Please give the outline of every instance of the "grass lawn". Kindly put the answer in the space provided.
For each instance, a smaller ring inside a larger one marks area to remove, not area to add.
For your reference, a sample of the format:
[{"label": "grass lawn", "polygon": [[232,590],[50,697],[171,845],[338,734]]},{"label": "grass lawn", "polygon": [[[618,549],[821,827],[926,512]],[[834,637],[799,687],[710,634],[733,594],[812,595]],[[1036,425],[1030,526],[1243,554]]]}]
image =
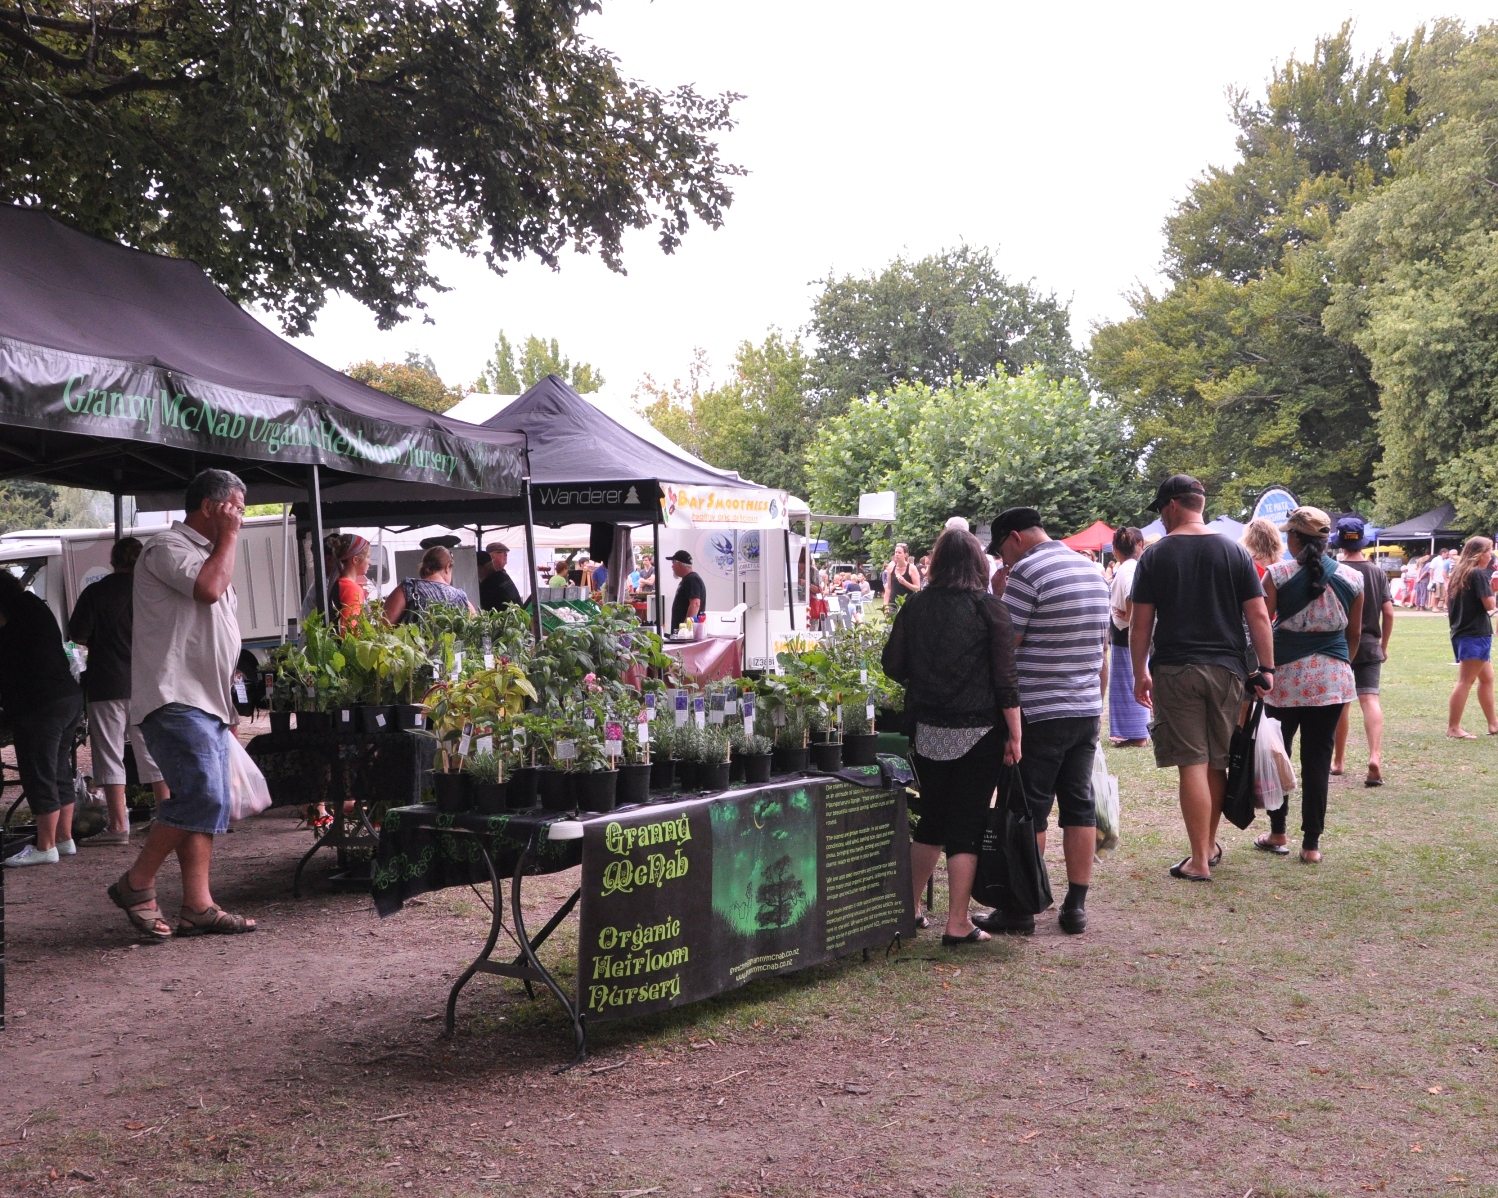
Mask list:
[{"label": "grass lawn", "polygon": [[[1252,851],[1252,834],[1224,826],[1225,857],[1210,887],[1171,880],[1165,870],[1185,852],[1172,772],[1156,770],[1148,750],[1108,750],[1122,786],[1123,843],[1095,875],[1086,936],[1062,937],[1047,914],[1034,938],[944,951],[930,932],[892,959],[850,959],[649,1019],[596,1025],[589,1067],[554,1075],[570,1040],[554,1002],[528,1002],[515,983],[482,978],[464,992],[457,1040],[438,1041],[434,1021],[451,975],[471,958],[488,918],[470,892],[449,891],[377,925],[362,895],[260,905],[267,926],[249,944],[192,942],[133,953],[110,949],[108,978],[94,952],[53,952],[25,920],[40,920],[38,907],[17,906],[12,946],[35,960],[15,996],[34,1011],[0,1059],[23,1099],[0,1161],[0,1194],[60,1193],[75,1168],[99,1179],[82,1192],[120,1194],[468,1195],[942,1195],[954,1198],[1157,1195],[1300,1198],[1367,1194],[1498,1196],[1492,1076],[1498,1048],[1494,796],[1498,737],[1455,743],[1442,735],[1454,673],[1444,619],[1401,613],[1384,675],[1386,787],[1365,790],[1361,722],[1355,718],[1346,779],[1334,781],[1321,867]],[[176,1027],[167,1013],[200,1011],[169,1049],[78,1042],[76,1062],[46,1055],[68,1027],[61,995],[93,1010],[108,986],[162,1016],[141,1021],[141,1038]],[[268,825],[236,838],[238,852],[286,854]],[[1065,891],[1058,851],[1051,851],[1057,898]],[[575,923],[548,950],[561,960]],[[537,880],[565,895],[572,877]]]}]

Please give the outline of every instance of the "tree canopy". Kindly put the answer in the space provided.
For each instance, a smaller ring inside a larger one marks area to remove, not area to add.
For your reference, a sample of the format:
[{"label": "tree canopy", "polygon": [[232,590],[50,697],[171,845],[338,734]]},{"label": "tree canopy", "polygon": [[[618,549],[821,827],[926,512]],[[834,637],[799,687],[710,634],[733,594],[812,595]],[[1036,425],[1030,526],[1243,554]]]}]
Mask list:
[{"label": "tree canopy", "polygon": [[1027,283],[1012,282],[998,270],[990,251],[965,245],[911,262],[899,257],[879,273],[823,279],[808,329],[816,344],[816,381],[835,410],[852,398],[878,394],[903,381],[942,387],[959,375],[971,378],[984,377],[997,370],[1013,375],[1034,364],[1057,376],[1078,373],[1066,306]]},{"label": "tree canopy", "polygon": [[805,457],[813,433],[816,404],[813,392],[813,364],[799,340],[772,330],[759,345],[744,340],[737,351],[733,378],[721,386],[702,389],[705,367],[699,358],[686,386],[679,380],[667,387],[647,379],[638,396],[649,401],[641,411],[656,427],[687,450],[722,469],[737,471],[744,478],[803,497],[808,486]]},{"label": "tree canopy", "polygon": [[555,374],[583,394],[599,391],[606,381],[601,372],[588,363],[580,362],[574,365],[561,351],[556,338],[547,341],[533,335],[527,337],[517,361],[515,349],[502,329],[497,338],[495,349],[475,384],[475,390],[481,393],[519,395],[549,374]]},{"label": "tree canopy", "polygon": [[959,379],[943,389],[905,383],[880,396],[860,399],[820,427],[807,459],[813,510],[855,512],[860,492],[892,489],[899,493],[897,524],[887,532],[876,529],[871,538],[876,553],[885,552],[896,539],[929,549],[948,517],[960,513],[976,523],[1016,504],[1037,508],[1051,530],[1067,535],[1100,518],[1111,523],[1137,515],[1149,497],[1137,474],[1127,428],[1114,406],[1092,399],[1076,379],[1055,380],[1034,368],[1014,377],[998,374],[972,382]]},{"label": "tree canopy", "polygon": [[483,253],[493,269],[531,254],[555,267],[564,248],[597,253],[617,271],[624,231],[656,226],[661,249],[672,252],[694,219],[716,228],[733,197],[727,181],[741,170],[721,160],[716,137],[731,126],[732,94],[704,97],[688,85],[662,91],[623,77],[613,56],[578,33],[578,21],[598,0],[155,0],[103,5],[82,0],[37,0],[0,12],[0,200],[38,205],[88,232],[144,249],[192,258],[234,299],[264,304],[293,332],[305,333],[330,290],[352,295],[388,328],[422,306],[419,291],[441,285],[425,263],[433,246]]},{"label": "tree canopy", "polygon": [[1391,176],[1401,148],[1419,132],[1409,68],[1424,35],[1360,62],[1353,57],[1349,24],[1318,41],[1310,61],[1288,60],[1271,78],[1263,101],[1232,98],[1239,160],[1230,167],[1208,170],[1166,223],[1165,270],[1170,289],[1159,295],[1142,288],[1130,297],[1134,318],[1095,331],[1088,364],[1098,386],[1117,401],[1139,438],[1148,474],[1188,471],[1204,479],[1216,509],[1239,510],[1247,492],[1280,482],[1308,501],[1342,511],[1369,500],[1379,448],[1375,419],[1379,399],[1366,356],[1349,338],[1328,334],[1320,318],[1332,295],[1327,240],[1342,215]]},{"label": "tree canopy", "polygon": [[442,380],[430,358],[410,352],[404,362],[377,363],[371,360],[351,365],[346,372],[354,378],[409,403],[436,413],[443,413],[463,398],[463,391],[449,386]]}]

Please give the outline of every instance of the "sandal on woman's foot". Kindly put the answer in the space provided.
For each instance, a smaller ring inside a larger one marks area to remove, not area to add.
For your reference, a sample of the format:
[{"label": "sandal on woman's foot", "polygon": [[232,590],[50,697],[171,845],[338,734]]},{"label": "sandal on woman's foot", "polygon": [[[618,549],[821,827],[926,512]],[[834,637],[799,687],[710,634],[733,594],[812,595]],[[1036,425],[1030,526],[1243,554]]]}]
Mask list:
[{"label": "sandal on woman's foot", "polygon": [[1184,867],[1192,860],[1188,856],[1169,869],[1170,875],[1179,879],[1195,882],[1210,883],[1213,879],[1208,875],[1198,875],[1188,872]]},{"label": "sandal on woman's foot", "polygon": [[1268,834],[1257,836],[1253,843],[1253,847],[1258,850],[1283,856],[1288,855],[1290,851],[1287,844],[1278,844],[1273,842]]},{"label": "sandal on woman's foot", "polygon": [[1302,849],[1299,855],[1300,862],[1307,864],[1321,864],[1323,857],[1319,850],[1307,849]]},{"label": "sandal on woman's foot", "polygon": [[119,880],[108,887],[107,892],[112,901],[126,914],[128,919],[148,944],[172,938],[171,928],[161,916],[156,900],[155,885],[138,891],[128,884],[128,870]]},{"label": "sandal on woman's foot", "polygon": [[924,930],[930,928],[932,922],[928,913],[922,912],[915,915],[914,926],[919,930]]},{"label": "sandal on woman's foot", "polygon": [[1214,868],[1220,864],[1223,856],[1223,849],[1219,842],[1214,843],[1215,852],[1208,860],[1208,866]]},{"label": "sandal on woman's foot", "polygon": [[205,934],[241,934],[256,931],[256,923],[239,915],[226,912],[214,905],[201,912],[193,912],[184,906],[180,911],[177,935],[186,936]]},{"label": "sandal on woman's foot", "polygon": [[984,942],[991,939],[990,934],[975,926],[970,933],[964,936],[954,936],[944,932],[942,936],[942,945],[948,947]]},{"label": "sandal on woman's foot", "polygon": [[1384,784],[1380,766],[1375,763],[1369,763],[1367,770],[1367,775],[1364,782],[1365,787],[1369,788],[1380,787]]},{"label": "sandal on woman's foot", "polygon": [[1467,732],[1463,730],[1456,732],[1447,731],[1446,735],[1448,738],[1461,740],[1470,739],[1478,739],[1475,735]]}]

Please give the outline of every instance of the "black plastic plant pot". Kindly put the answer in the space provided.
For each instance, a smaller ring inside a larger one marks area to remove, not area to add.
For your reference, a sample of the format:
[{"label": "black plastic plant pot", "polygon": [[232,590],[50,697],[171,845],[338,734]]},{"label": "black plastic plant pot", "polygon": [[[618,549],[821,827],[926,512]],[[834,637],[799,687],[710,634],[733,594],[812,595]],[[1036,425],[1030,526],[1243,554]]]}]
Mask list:
[{"label": "black plastic plant pot", "polygon": [[539,778],[542,772],[538,767],[529,766],[516,769],[506,784],[507,788],[507,803],[509,810],[516,811],[530,810],[538,806],[538,792]]},{"label": "black plastic plant pot", "polygon": [[325,713],[299,710],[294,713],[295,717],[295,731],[305,734],[317,734],[327,731],[331,723],[330,717]]},{"label": "black plastic plant pot", "polygon": [[731,751],[729,781],[745,781],[743,756],[735,749]]},{"label": "black plastic plant pot", "polygon": [[766,783],[770,780],[773,756],[770,752],[761,754],[744,754],[741,759],[744,767],[743,780],[747,783]]},{"label": "black plastic plant pot", "polygon": [[842,757],[844,764],[851,766],[866,766],[876,764],[876,756],[878,733],[872,732],[860,734],[844,734]]},{"label": "black plastic plant pot", "polygon": [[648,802],[654,766],[650,763],[621,765],[617,772],[618,777],[616,800],[619,806],[643,804]]},{"label": "black plastic plant pot", "polygon": [[425,729],[426,719],[425,709],[421,705],[413,704],[398,704],[393,707],[394,725],[396,729],[407,731]]},{"label": "black plastic plant pot", "polygon": [[332,730],[336,733],[352,733],[358,731],[359,707],[341,707],[328,714],[331,720]]},{"label": "black plastic plant pot", "polygon": [[571,785],[572,777],[570,773],[552,768],[543,768],[539,770],[538,791],[542,808],[547,811],[568,811],[574,808]]},{"label": "black plastic plant pot", "polygon": [[269,714],[271,734],[284,735],[290,733],[293,713],[288,711],[271,711]]},{"label": "black plastic plant pot", "polygon": [[675,783],[675,768],[678,763],[673,759],[662,757],[656,759],[651,763],[650,772],[650,789],[656,791],[670,791]]},{"label": "black plastic plant pot", "polygon": [[809,761],[809,750],[805,748],[788,748],[776,747],[773,752],[774,768],[775,773],[796,773],[805,771],[808,767]]},{"label": "black plastic plant pot", "polygon": [[360,717],[362,724],[362,731],[367,734],[379,734],[396,730],[394,709],[387,705],[366,705],[360,709]]},{"label": "black plastic plant pot", "polygon": [[812,763],[815,769],[825,772],[835,772],[842,768],[842,753],[843,747],[840,743],[824,744],[810,745],[810,751]]},{"label": "black plastic plant pot", "polygon": [[682,791],[697,790],[697,779],[699,768],[698,762],[682,759],[675,761],[675,788]]},{"label": "black plastic plant pot", "polygon": [[714,792],[728,789],[730,778],[730,762],[698,763],[696,781],[694,789],[705,792]]},{"label": "black plastic plant pot", "polygon": [[477,812],[487,815],[499,815],[507,809],[507,783],[474,782],[471,787],[474,808]]},{"label": "black plastic plant pot", "polygon": [[580,811],[595,812],[607,812],[616,808],[618,773],[612,769],[574,774],[573,784],[577,807]]},{"label": "black plastic plant pot", "polygon": [[811,745],[830,743],[836,738],[836,733],[835,729],[825,729],[820,731],[816,730],[811,731],[810,736]]},{"label": "black plastic plant pot", "polygon": [[435,804],[439,812],[450,814],[460,813],[470,809],[472,796],[471,791],[471,777],[467,774],[459,772],[454,773],[434,772],[432,778]]}]

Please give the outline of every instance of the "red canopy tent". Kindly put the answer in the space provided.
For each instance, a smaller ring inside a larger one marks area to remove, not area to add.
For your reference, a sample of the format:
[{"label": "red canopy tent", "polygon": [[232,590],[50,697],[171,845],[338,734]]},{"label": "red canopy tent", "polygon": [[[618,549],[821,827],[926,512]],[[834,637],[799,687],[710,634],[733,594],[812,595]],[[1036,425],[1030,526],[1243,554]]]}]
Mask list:
[{"label": "red canopy tent", "polygon": [[1101,521],[1096,521],[1086,529],[1062,539],[1063,543],[1073,550],[1100,552],[1111,547],[1114,530]]}]

